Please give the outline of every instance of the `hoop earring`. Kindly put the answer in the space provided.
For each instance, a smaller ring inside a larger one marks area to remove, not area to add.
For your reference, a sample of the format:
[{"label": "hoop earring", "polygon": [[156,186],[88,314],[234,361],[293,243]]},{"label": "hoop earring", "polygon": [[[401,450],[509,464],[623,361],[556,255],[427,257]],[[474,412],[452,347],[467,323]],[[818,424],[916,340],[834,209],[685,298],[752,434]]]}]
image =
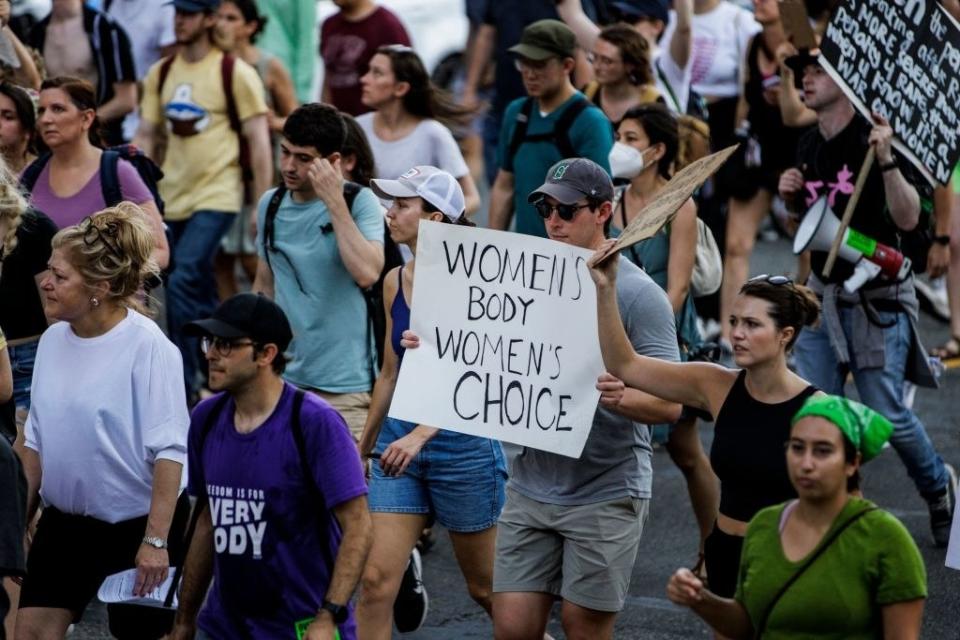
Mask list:
[{"label": "hoop earring", "polygon": [[91,304],[94,308],[99,307],[100,303],[99,299],[97,297],[93,297],[89,300]]}]

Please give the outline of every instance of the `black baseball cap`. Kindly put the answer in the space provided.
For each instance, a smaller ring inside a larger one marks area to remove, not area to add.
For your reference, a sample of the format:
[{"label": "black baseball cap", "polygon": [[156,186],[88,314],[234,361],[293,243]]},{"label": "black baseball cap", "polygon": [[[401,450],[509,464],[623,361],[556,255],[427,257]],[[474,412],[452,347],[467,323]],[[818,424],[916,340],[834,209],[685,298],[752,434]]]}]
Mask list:
[{"label": "black baseball cap", "polygon": [[553,19],[544,19],[535,22],[524,28],[519,43],[507,50],[529,60],[540,61],[558,57],[563,58],[574,57],[577,45],[576,37],[572,30],[563,22]]},{"label": "black baseball cap", "polygon": [[788,57],[784,59],[784,64],[792,70],[794,74],[794,84],[796,88],[802,89],[802,80],[805,68],[810,65],[822,66],[819,60],[819,49],[810,50],[805,48],[800,50],[797,54]]},{"label": "black baseball cap", "polygon": [[226,300],[216,309],[210,318],[191,322],[184,326],[184,331],[189,335],[208,335],[223,338],[233,339],[247,337],[259,344],[276,344],[281,353],[286,351],[292,339],[292,332],[288,319],[279,305],[261,294],[241,293]]},{"label": "black baseball cap", "polygon": [[545,183],[530,194],[527,199],[532,205],[546,196],[552,197],[562,204],[573,204],[585,196],[605,202],[613,200],[614,190],[610,175],[598,164],[588,158],[569,158],[556,163],[548,170]]},{"label": "black baseball cap", "polygon": [[212,12],[217,10],[221,4],[221,0],[170,0],[164,4],[173,4],[176,9],[186,13]]},{"label": "black baseball cap", "polygon": [[620,18],[629,20],[652,19],[661,21],[667,23],[669,19],[669,8],[666,0],[618,0],[610,3],[610,5]]}]

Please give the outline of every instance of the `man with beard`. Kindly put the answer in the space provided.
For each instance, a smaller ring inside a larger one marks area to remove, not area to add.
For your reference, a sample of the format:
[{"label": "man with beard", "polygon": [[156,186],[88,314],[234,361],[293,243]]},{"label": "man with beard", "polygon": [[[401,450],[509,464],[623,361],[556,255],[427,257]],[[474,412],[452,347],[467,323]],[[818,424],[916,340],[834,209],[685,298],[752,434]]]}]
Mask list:
[{"label": "man with beard", "polygon": [[[283,381],[284,353],[292,338],[291,327],[279,306],[260,294],[243,293],[226,300],[209,318],[188,324],[187,332],[202,336],[201,345],[209,365],[211,390],[222,392],[198,405],[192,416],[189,440],[189,491],[198,498],[196,525],[184,566],[182,586],[173,639],[283,638],[302,637],[308,640],[356,639],[355,625],[349,603],[372,542],[372,527],[366,499],[367,489],[357,449],[341,416],[326,402]],[[207,597],[210,581],[215,575],[214,587]]]},{"label": "man with beard", "polygon": [[[181,51],[152,65],[144,82],[140,127],[134,142],[145,154],[161,162],[164,175],[159,187],[165,206],[165,216],[172,233],[171,251],[174,264],[167,285],[168,326],[170,338],[182,352],[188,397],[195,397],[200,359],[197,342],[183,334],[183,326],[198,314],[208,315],[217,303],[212,263],[222,237],[230,227],[244,200],[242,167],[246,164],[252,172],[252,199],[268,189],[272,176],[272,162],[263,86],[255,70],[241,60],[226,55],[213,45],[212,37],[219,0],[175,0],[175,34]],[[155,156],[163,129],[167,130],[165,158]],[[245,147],[249,163],[243,162]]]}]

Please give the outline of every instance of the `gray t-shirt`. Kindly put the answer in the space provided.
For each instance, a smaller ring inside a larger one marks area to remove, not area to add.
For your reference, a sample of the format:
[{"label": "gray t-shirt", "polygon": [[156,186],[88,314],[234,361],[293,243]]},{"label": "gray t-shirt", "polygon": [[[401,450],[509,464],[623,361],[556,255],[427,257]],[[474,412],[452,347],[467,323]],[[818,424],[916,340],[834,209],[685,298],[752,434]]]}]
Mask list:
[{"label": "gray t-shirt", "polygon": [[430,165],[447,172],[458,179],[468,174],[469,170],[450,131],[436,120],[427,119],[420,122],[409,135],[398,140],[386,141],[376,137],[373,125],[374,112],[357,116],[357,122],[364,132],[371,147],[375,160],[377,177],[384,179],[395,179],[413,167],[420,165]]},{"label": "gray t-shirt", "polygon": [[[530,498],[548,504],[574,506],[631,497],[650,499],[652,493],[652,452],[649,427],[598,406],[591,431],[580,458],[576,459],[526,447],[514,461],[509,487]],[[621,256],[617,281],[617,298],[619,310],[629,339],[637,353],[670,361],[679,361],[674,315],[665,292],[639,268]]]}]

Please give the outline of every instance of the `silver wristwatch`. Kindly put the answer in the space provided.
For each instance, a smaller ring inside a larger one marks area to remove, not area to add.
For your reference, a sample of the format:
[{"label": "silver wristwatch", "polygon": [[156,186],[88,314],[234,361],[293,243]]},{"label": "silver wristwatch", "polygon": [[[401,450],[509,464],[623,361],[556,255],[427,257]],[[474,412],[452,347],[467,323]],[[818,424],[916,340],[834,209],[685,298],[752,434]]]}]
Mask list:
[{"label": "silver wristwatch", "polygon": [[167,541],[163,539],[158,537],[148,536],[144,536],[141,542],[157,549],[167,549]]}]

